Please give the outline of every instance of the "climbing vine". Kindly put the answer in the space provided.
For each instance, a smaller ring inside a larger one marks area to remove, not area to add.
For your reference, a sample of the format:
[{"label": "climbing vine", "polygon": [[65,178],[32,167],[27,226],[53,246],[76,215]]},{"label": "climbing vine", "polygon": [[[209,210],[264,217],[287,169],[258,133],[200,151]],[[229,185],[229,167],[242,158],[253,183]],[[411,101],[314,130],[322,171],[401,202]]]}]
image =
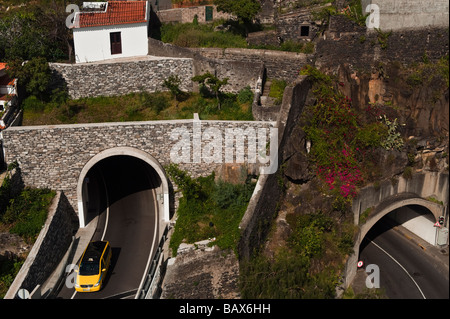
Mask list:
[{"label": "climbing vine", "polygon": [[300,73],[310,76],[314,80],[313,91],[317,101],[306,113],[306,124],[303,128],[307,137],[311,142],[311,150],[309,156],[317,175],[324,183],[329,191],[334,197],[334,209],[344,211],[356,195],[358,187],[364,184],[366,177],[370,175],[369,169],[370,165],[365,165],[370,158],[369,154],[378,147],[382,147],[388,150],[400,148],[403,144],[398,128],[397,119],[393,120],[387,118],[380,109],[370,104],[364,117],[370,120],[363,120],[361,114],[353,107],[351,99],[346,96],[337,88],[344,83],[337,83],[329,76],[310,66],[305,66]]}]

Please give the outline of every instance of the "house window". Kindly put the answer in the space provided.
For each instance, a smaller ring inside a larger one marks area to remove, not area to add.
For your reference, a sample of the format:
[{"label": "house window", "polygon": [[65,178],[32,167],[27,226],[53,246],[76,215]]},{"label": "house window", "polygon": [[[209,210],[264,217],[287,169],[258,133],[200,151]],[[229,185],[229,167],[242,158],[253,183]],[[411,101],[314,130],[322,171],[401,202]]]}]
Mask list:
[{"label": "house window", "polygon": [[303,38],[305,35],[305,37],[309,36],[309,26],[301,26],[300,34]]},{"label": "house window", "polygon": [[111,33],[110,34],[111,55],[117,54],[121,54],[122,53],[121,36],[121,32],[113,32]]}]

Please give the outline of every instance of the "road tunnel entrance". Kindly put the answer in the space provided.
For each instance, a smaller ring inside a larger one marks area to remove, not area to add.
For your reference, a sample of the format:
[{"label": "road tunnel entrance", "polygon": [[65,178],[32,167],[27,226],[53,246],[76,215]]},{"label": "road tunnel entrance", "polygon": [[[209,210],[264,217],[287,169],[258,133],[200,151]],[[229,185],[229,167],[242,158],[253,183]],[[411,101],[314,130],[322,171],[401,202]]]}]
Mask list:
[{"label": "road tunnel entrance", "polygon": [[167,222],[169,219],[169,200],[168,183],[163,168],[155,159],[145,152],[132,148],[114,148],[102,152],[93,157],[85,166],[80,175],[77,190],[79,219],[81,228],[85,227],[91,221],[100,213],[113,204],[122,198],[145,190],[154,189],[157,201],[157,207],[160,212],[160,218]]},{"label": "road tunnel entrance", "polygon": [[433,226],[440,216],[444,216],[444,206],[438,203],[409,194],[405,194],[402,196],[394,196],[385,200],[376,207],[372,209],[366,221],[361,226],[360,237],[360,242],[364,239],[366,235],[374,226],[378,222],[387,215],[397,223],[403,225],[418,236],[421,237],[429,238],[431,244],[435,245],[435,238],[436,228]]},{"label": "road tunnel entrance", "polygon": [[84,180],[84,184],[83,201],[86,208],[85,215],[85,224],[89,224],[95,217],[106,210],[107,208],[123,198],[143,191],[157,189],[161,187],[161,179],[153,168],[141,160],[131,156],[121,155],[116,155],[104,159],[93,166],[89,171]]},{"label": "road tunnel entrance", "polygon": [[372,240],[375,240],[378,236],[391,229],[397,227],[403,227],[409,234],[409,232],[419,237],[430,244],[435,245],[437,230],[434,224],[436,221],[432,212],[424,206],[418,205],[407,205],[395,209],[382,217],[370,228],[360,244],[360,251],[364,250],[365,246]]}]

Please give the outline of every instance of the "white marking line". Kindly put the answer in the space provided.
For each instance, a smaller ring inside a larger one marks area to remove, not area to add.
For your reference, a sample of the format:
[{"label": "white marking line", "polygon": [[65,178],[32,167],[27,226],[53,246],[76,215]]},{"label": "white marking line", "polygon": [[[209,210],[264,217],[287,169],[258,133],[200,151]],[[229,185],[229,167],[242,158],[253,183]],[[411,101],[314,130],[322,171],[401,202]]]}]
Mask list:
[{"label": "white marking line", "polygon": [[103,172],[101,170],[101,174],[104,185],[106,192],[105,190],[106,196],[106,202],[107,206],[106,211],[106,217],[104,229],[101,240],[103,241],[105,236],[108,224],[109,218],[109,199],[107,187],[106,182],[104,178]]},{"label": "white marking line", "polygon": [[[137,289],[131,289],[133,290],[129,290],[124,292],[118,293],[107,297],[101,298],[103,299],[111,299],[116,298],[121,296],[128,297],[128,296],[133,294],[136,290]],[[123,299],[125,298],[121,298],[119,299]]]},{"label": "white marking line", "polygon": [[[103,241],[105,236],[108,224],[109,218],[109,201],[108,192],[106,186],[106,184],[103,173],[101,170],[101,174],[105,189],[106,197],[106,202],[107,206],[106,211],[106,217],[104,229],[101,239]],[[77,292],[76,289],[70,299],[74,299],[75,296]]]},{"label": "white marking line", "polygon": [[74,299],[75,296],[77,292],[76,289],[70,299]]},{"label": "white marking line", "polygon": [[398,264],[414,283],[418,289],[421,294],[423,298],[423,299],[427,299],[426,298],[416,281],[413,278],[408,272],[398,261],[382,248],[377,244],[373,241],[371,241],[374,245],[382,251],[388,256],[396,263]]},{"label": "white marking line", "polygon": [[157,231],[159,223],[158,216],[159,215],[157,203],[158,203],[156,195],[156,191],[157,190],[153,189],[154,204],[155,218],[155,224],[154,235],[150,252],[145,271],[135,297],[135,299],[137,299],[141,291],[151,263],[152,259],[153,252],[155,244],[156,237],[157,235]]}]

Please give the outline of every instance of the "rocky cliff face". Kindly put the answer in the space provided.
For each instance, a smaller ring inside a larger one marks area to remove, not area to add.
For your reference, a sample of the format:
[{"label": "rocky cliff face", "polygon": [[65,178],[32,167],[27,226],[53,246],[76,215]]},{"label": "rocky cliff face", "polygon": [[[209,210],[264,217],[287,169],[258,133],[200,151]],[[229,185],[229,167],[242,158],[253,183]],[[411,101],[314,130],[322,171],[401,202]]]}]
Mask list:
[{"label": "rocky cliff face", "polygon": [[[341,15],[330,17],[330,27],[317,42],[315,54],[315,67],[324,73],[334,76],[338,87],[352,101],[352,105],[361,117],[385,114],[389,119],[397,119],[404,146],[401,151],[388,151],[381,149],[376,152],[378,167],[377,178],[386,179],[403,173],[406,167],[419,170],[448,171],[449,105],[449,94],[448,29],[436,29],[408,30],[392,32],[382,31],[369,31]],[[298,128],[293,131],[287,152],[287,160],[284,166],[284,173],[292,181],[303,183],[311,179],[312,175],[308,167],[305,135],[301,128],[303,124],[298,122]]]},{"label": "rocky cliff face", "polygon": [[341,65],[338,72],[338,79],[341,85],[341,90],[348,96],[352,98],[353,105],[363,112],[370,106],[379,108],[389,113],[391,117],[398,118],[400,123],[404,125],[402,129],[405,138],[412,136],[424,138],[428,137],[443,138],[448,137],[449,129],[449,90],[447,81],[440,72],[439,68],[445,68],[437,62],[433,64],[423,64],[418,67],[406,68],[395,62],[384,64],[380,62],[378,65],[373,66],[371,72],[362,73],[354,71],[347,65]]}]

